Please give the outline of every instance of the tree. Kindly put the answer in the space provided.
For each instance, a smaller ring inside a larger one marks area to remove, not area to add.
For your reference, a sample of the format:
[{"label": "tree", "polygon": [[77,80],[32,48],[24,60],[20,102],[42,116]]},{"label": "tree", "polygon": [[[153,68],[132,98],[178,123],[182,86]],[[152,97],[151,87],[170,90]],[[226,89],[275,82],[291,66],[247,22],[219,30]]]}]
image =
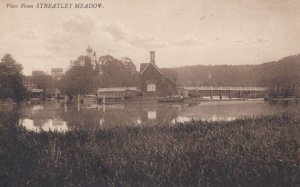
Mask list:
[{"label": "tree", "polygon": [[51,76],[46,74],[45,72],[41,71],[33,71],[32,74],[32,81],[37,87],[37,88],[46,90],[45,89],[53,87],[54,82],[51,77]]},{"label": "tree", "polygon": [[89,55],[91,51],[87,51],[90,52],[86,55],[81,55],[74,61],[72,61],[73,66],[67,71],[61,81],[61,90],[69,96],[73,96],[79,94],[96,93],[98,88],[103,87],[119,87],[136,86],[137,84],[138,74],[135,66],[130,58],[126,57],[120,60],[113,57],[109,55],[101,56],[98,60],[98,64],[93,57]]},{"label": "tree", "polygon": [[5,99],[10,98],[18,102],[22,101],[25,98],[26,90],[23,83],[24,81],[24,76],[22,72],[22,66],[16,62],[10,54],[6,54],[1,60],[0,67],[0,98]]},{"label": "tree", "polygon": [[99,58],[99,62],[101,63],[100,68],[102,72],[101,81],[102,79],[102,86],[105,87],[115,87],[124,86],[122,87],[129,86],[136,86],[138,77],[137,71],[135,66],[130,58],[126,57],[119,60],[109,55],[107,55]]},{"label": "tree", "polygon": [[90,62],[89,58],[84,58],[85,62],[83,66],[73,67],[70,68],[65,74],[61,81],[61,90],[66,94],[69,96],[73,96],[79,94],[85,94],[93,92],[96,92],[96,90],[98,86],[99,78],[97,74],[94,70],[93,67]]}]

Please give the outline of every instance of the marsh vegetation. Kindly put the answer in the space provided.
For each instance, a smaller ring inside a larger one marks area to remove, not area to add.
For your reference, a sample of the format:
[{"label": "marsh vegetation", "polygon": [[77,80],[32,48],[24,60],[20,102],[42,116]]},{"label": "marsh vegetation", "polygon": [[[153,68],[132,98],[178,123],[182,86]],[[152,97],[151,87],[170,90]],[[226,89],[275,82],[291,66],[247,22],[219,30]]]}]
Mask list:
[{"label": "marsh vegetation", "polygon": [[74,185],[117,186],[247,186],[297,186],[300,182],[300,121],[294,116],[283,114],[264,117],[239,119],[232,121],[218,121],[214,122],[202,121],[193,121],[184,123],[133,127],[118,127],[107,129],[72,130],[64,133],[52,132],[40,132],[28,131],[24,127],[14,125],[15,121],[9,122],[0,128],[0,185],[9,186],[70,186]]}]

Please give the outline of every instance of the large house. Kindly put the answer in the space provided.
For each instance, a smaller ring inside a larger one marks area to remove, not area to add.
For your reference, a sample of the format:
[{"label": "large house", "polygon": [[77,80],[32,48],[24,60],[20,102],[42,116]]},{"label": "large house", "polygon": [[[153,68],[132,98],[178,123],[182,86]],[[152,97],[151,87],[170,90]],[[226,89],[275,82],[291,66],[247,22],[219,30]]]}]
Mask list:
[{"label": "large house", "polygon": [[150,63],[142,63],[140,66],[140,88],[144,95],[145,96],[151,96],[149,97],[158,96],[171,96],[177,94],[177,89],[176,82],[165,76],[164,75],[159,68],[155,63],[155,53],[154,51],[150,51]]},{"label": "large house", "polygon": [[94,68],[95,68],[98,62],[97,61],[96,53],[89,45],[88,48],[86,50],[86,56],[82,55],[78,57],[78,59],[73,61],[72,59],[70,63],[71,65],[71,67],[80,67],[84,66],[85,62],[85,58],[87,57],[89,58],[91,63]]}]

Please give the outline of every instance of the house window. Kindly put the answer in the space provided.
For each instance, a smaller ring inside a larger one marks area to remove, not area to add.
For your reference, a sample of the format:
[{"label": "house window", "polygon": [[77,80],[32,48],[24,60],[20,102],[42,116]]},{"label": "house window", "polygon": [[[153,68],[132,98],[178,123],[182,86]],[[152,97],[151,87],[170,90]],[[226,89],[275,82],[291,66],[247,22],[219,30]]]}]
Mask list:
[{"label": "house window", "polygon": [[147,84],[147,91],[150,92],[150,91],[155,92],[156,90],[156,84]]}]

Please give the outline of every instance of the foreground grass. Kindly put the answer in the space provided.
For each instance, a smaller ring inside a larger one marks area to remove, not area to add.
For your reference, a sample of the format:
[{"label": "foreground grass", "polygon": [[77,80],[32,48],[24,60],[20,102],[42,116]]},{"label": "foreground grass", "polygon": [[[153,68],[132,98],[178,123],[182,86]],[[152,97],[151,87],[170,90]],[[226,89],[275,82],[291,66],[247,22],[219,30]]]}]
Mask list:
[{"label": "foreground grass", "polygon": [[170,126],[141,127],[131,128],[118,128],[106,130],[76,130],[62,134],[51,132],[34,133],[13,125],[0,128],[0,186],[61,186],[65,185],[98,186],[240,186],[295,186],[300,185],[300,123],[287,115],[266,117],[255,119],[242,119],[231,122],[209,122],[193,121],[189,123]]}]

